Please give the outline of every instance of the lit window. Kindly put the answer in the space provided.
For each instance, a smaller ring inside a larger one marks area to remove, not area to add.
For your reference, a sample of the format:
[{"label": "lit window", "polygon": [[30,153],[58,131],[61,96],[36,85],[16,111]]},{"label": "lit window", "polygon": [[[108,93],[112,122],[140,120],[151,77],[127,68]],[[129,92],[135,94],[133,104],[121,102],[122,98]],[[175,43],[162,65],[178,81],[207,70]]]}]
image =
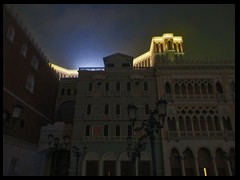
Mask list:
[{"label": "lit window", "polygon": [[31,92],[32,93],[33,93],[34,85],[34,79],[33,75],[29,75],[26,82],[25,87],[25,88]]},{"label": "lit window", "polygon": [[33,56],[31,61],[31,65],[36,71],[38,68],[38,58],[37,60],[36,56]]},{"label": "lit window", "polygon": [[9,29],[7,33],[7,37],[9,40],[9,41],[13,43],[15,35],[15,31],[13,27],[11,27],[13,26],[9,27]]},{"label": "lit window", "polygon": [[21,53],[26,59],[27,51],[27,45],[25,44],[23,44],[21,49]]}]

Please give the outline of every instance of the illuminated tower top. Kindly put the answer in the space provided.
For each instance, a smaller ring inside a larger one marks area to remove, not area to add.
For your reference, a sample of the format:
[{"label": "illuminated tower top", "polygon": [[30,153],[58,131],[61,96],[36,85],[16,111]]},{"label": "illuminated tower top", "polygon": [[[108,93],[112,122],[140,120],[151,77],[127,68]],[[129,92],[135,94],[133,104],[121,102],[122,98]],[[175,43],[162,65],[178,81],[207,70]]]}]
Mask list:
[{"label": "illuminated tower top", "polygon": [[154,66],[154,64],[162,59],[169,61],[173,61],[176,58],[180,59],[184,56],[183,45],[183,41],[181,36],[176,36],[175,37],[173,33],[165,33],[161,36],[153,37],[151,42],[150,49],[149,51],[137,57],[133,60],[133,65],[136,67],[150,67]]}]

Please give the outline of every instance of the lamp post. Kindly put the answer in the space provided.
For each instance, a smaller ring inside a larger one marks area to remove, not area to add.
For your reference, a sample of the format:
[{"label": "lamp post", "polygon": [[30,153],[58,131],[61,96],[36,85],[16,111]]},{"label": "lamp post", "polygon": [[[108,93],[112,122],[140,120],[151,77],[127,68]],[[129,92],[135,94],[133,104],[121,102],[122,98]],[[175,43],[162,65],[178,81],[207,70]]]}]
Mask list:
[{"label": "lamp post", "polygon": [[74,145],[72,149],[73,153],[73,154],[76,158],[76,177],[78,174],[78,162],[80,157],[84,158],[84,157],[86,153],[87,148],[84,146],[83,149],[83,153],[80,152],[78,147],[77,147]]},{"label": "lamp post", "polygon": [[167,104],[166,100],[164,100],[160,99],[156,104],[156,109],[152,111],[150,109],[150,114],[149,119],[144,120],[142,123],[141,127],[135,127],[135,126],[137,111],[138,108],[134,105],[133,104],[128,106],[128,110],[130,121],[132,124],[134,131],[138,131],[144,129],[146,136],[149,137],[151,146],[152,162],[153,177],[157,175],[156,159],[155,152],[155,133],[157,133],[158,135],[159,129],[163,128],[164,124],[164,120],[166,116],[166,108]]},{"label": "lamp post", "polygon": [[141,137],[138,141],[138,143],[136,143],[133,147],[132,149],[131,145],[132,147],[132,140],[131,136],[128,136],[127,138],[127,142],[128,146],[127,148],[127,152],[129,159],[133,162],[131,163],[135,164],[135,175],[138,176],[139,176],[138,163],[138,162],[141,158],[141,151],[142,151],[146,148],[147,136],[145,135]]},{"label": "lamp post", "polygon": [[56,176],[56,157],[55,157],[58,151],[62,150],[63,149],[67,149],[67,147],[70,142],[70,137],[67,135],[66,134],[63,138],[63,142],[64,144],[59,143],[60,140],[59,137],[54,137],[54,135],[50,134],[49,133],[48,138],[49,149],[52,153],[52,161],[51,174],[49,175],[53,176]]}]

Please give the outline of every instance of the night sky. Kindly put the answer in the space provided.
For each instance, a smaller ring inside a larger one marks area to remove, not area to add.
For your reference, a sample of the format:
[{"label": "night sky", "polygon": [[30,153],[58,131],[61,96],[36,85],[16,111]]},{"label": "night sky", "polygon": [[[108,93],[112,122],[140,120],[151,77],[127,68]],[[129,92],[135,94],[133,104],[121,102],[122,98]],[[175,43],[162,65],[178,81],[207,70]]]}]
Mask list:
[{"label": "night sky", "polygon": [[184,49],[186,58],[220,58],[235,59],[235,5],[215,5],[190,5],[184,4],[180,5],[148,4],[82,4],[67,4],[61,5],[57,4],[39,5],[32,5],[22,4],[20,5],[14,5],[14,8],[23,22],[31,33],[52,63],[59,65],[68,69],[78,69],[78,67],[96,67],[103,66],[103,57],[116,53],[121,53],[136,57],[148,51],[149,49],[151,40],[153,36],[161,36],[165,33],[174,33],[175,36],[182,36]]}]

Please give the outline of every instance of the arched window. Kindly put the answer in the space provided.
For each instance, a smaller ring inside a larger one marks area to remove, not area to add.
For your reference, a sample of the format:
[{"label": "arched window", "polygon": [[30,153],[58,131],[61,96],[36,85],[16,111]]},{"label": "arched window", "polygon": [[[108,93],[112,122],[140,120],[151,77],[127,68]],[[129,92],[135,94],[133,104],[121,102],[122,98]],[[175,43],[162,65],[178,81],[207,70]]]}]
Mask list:
[{"label": "arched window", "polygon": [[88,104],[87,109],[87,114],[90,115],[91,113],[91,104]]},{"label": "arched window", "polygon": [[38,58],[37,60],[36,56],[33,56],[31,61],[31,65],[36,71],[38,68]]},{"label": "arched window", "polygon": [[145,104],[145,114],[149,114],[149,105],[147,104]]},{"label": "arched window", "polygon": [[193,119],[193,123],[194,131],[199,131],[200,129],[198,120],[196,116],[192,116],[194,117],[191,119]]},{"label": "arched window", "polygon": [[90,82],[88,87],[88,91],[92,91],[93,85],[94,84]]},{"label": "arched window", "polygon": [[12,26],[10,27],[9,28],[7,33],[7,37],[9,41],[13,43],[15,35],[15,30]]},{"label": "arched window", "polygon": [[144,91],[148,91],[148,83],[146,82],[144,82]]},{"label": "arched window", "polygon": [[65,89],[63,87],[61,90],[61,95],[64,95],[65,93]]},{"label": "arched window", "polygon": [[187,131],[192,131],[192,126],[191,121],[189,116],[187,116],[186,119],[186,127]]},{"label": "arched window", "polygon": [[202,95],[207,95],[207,88],[205,84],[203,83],[202,82],[201,87]]},{"label": "arched window", "polygon": [[77,93],[77,89],[74,90],[74,95],[78,94]]},{"label": "arched window", "polygon": [[210,131],[214,131],[214,127],[213,122],[211,116],[208,116],[207,119],[208,130]]},{"label": "arched window", "polygon": [[195,82],[194,87],[195,95],[200,95],[200,89],[198,84],[196,83]]},{"label": "arched window", "polygon": [[217,93],[222,94],[223,92],[223,90],[221,84],[218,82],[217,81],[216,86]]},{"label": "arched window", "polygon": [[214,119],[214,123],[215,129],[216,131],[220,131],[221,130],[219,121],[217,116],[215,116]]},{"label": "arched window", "polygon": [[128,125],[128,136],[132,136],[132,126],[130,125]]},{"label": "arched window", "polygon": [[180,95],[180,89],[178,84],[175,84],[175,93],[176,95]]},{"label": "arched window", "polygon": [[180,116],[179,119],[179,123],[180,131],[185,131],[185,127],[183,118]]},{"label": "arched window", "polygon": [[171,94],[171,87],[168,81],[165,85],[165,93],[167,94]]},{"label": "arched window", "polygon": [[90,134],[90,125],[87,125],[85,131],[85,136],[89,136]]},{"label": "arched window", "polygon": [[190,95],[194,95],[193,88],[192,84],[190,82],[188,85],[188,94]]},{"label": "arched window", "polygon": [[201,131],[206,131],[207,130],[206,125],[205,119],[202,115],[200,118],[200,121]]},{"label": "arched window", "polygon": [[21,53],[25,58],[27,54],[27,48],[28,50],[26,43],[22,45],[21,49]]},{"label": "arched window", "polygon": [[116,115],[119,115],[120,113],[120,105],[118,103],[116,106]]},{"label": "arched window", "polygon": [[116,127],[116,136],[120,136],[120,126],[118,124]]},{"label": "arched window", "polygon": [[131,91],[131,83],[129,81],[127,84],[127,91]]},{"label": "arched window", "polygon": [[34,87],[34,76],[33,75],[29,75],[26,81],[25,88],[31,92],[32,93],[33,93]]},{"label": "arched window", "polygon": [[159,53],[159,46],[160,45],[156,44],[156,53]]},{"label": "arched window", "polygon": [[104,110],[104,114],[107,115],[109,114],[109,108],[108,104],[106,104]]},{"label": "arched window", "polygon": [[183,82],[181,86],[181,91],[182,95],[186,95],[187,94],[186,90],[186,86]]},{"label": "arched window", "polygon": [[181,165],[180,158],[180,156],[179,152],[175,149],[173,149],[171,150],[170,159],[171,175],[172,176],[182,176]]},{"label": "arched window", "polygon": [[104,127],[104,136],[108,136],[108,126],[106,124]]},{"label": "arched window", "polygon": [[211,96],[213,93],[213,89],[211,84],[209,82],[207,86],[208,90],[208,92]]},{"label": "arched window", "polygon": [[172,131],[176,131],[176,122],[174,117],[171,119],[169,116],[168,118],[168,130]]}]

